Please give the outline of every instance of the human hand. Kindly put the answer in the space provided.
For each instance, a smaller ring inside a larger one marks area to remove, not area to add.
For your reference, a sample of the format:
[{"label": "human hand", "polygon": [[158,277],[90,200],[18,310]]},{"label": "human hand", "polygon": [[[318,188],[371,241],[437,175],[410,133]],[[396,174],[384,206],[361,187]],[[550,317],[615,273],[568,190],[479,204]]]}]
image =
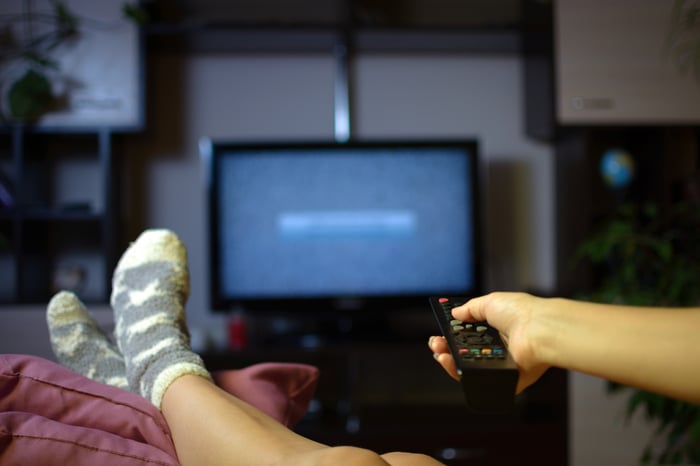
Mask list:
[{"label": "human hand", "polygon": [[[537,355],[536,332],[537,309],[544,304],[546,300],[524,293],[498,292],[472,299],[466,303],[453,309],[452,313],[455,318],[466,322],[487,321],[489,325],[498,330],[517,366],[520,374],[516,390],[519,393],[540,378],[550,366],[540,360]],[[455,362],[451,355],[445,337],[430,337],[429,345],[436,359],[449,375],[456,380],[460,379],[456,367]]]}]

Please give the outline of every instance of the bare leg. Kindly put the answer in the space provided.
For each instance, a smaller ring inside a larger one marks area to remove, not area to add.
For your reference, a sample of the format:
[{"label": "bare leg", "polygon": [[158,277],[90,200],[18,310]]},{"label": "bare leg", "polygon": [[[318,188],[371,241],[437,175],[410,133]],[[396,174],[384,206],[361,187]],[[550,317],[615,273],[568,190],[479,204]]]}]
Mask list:
[{"label": "bare leg", "polygon": [[433,459],[418,455],[387,455],[387,461],[377,454],[368,450],[350,447],[328,447],[298,435],[252,406],[217,387],[213,382],[200,357],[190,349],[185,319],[185,303],[190,288],[185,247],[172,232],[160,230],[145,231],[121,258],[114,276],[112,303],[115,313],[117,343],[124,358],[127,378],[132,389],[140,393],[161,410],[170,428],[179,460],[183,466],[200,465],[279,465],[380,466],[437,465]]},{"label": "bare leg", "polygon": [[183,466],[200,465],[295,465],[406,466],[435,466],[440,464],[435,460],[423,455],[392,453],[382,456],[365,449],[350,447],[329,447],[296,434],[258,410],[217,387],[207,379],[193,375],[185,375],[174,381],[165,392],[161,406],[162,412],[170,427],[179,459]]}]

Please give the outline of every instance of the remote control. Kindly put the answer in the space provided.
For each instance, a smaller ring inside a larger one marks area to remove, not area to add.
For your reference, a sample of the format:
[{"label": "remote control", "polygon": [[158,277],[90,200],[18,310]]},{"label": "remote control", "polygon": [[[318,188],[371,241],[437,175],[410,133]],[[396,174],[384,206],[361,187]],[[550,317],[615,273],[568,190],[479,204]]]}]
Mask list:
[{"label": "remote control", "polygon": [[430,304],[455,361],[468,408],[474,412],[485,413],[505,413],[511,410],[514,403],[516,386],[519,374],[516,365],[497,331],[485,322],[464,322],[454,319],[451,309],[466,302],[466,298],[452,297],[430,297]]}]

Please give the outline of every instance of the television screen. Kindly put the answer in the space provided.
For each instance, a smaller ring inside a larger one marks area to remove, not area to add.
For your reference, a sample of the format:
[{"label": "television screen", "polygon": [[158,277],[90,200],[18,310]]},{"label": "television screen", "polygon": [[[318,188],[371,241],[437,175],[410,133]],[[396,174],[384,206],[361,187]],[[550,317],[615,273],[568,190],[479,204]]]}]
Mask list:
[{"label": "television screen", "polygon": [[202,140],[201,150],[207,173],[209,224],[210,301],[213,311],[228,311],[235,308],[297,312],[350,310],[354,311],[425,306],[429,295],[475,295],[481,291],[478,198],[478,146],[475,140],[430,142],[302,143],[246,144]]}]

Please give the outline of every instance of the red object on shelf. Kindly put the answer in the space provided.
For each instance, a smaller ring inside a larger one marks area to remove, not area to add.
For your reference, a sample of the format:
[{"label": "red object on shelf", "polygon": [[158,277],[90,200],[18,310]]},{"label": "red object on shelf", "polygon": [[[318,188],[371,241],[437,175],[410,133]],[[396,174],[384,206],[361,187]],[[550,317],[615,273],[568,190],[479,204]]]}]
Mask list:
[{"label": "red object on shelf", "polygon": [[241,313],[235,313],[228,322],[228,327],[229,347],[234,350],[240,350],[246,347],[247,340],[245,318]]}]

